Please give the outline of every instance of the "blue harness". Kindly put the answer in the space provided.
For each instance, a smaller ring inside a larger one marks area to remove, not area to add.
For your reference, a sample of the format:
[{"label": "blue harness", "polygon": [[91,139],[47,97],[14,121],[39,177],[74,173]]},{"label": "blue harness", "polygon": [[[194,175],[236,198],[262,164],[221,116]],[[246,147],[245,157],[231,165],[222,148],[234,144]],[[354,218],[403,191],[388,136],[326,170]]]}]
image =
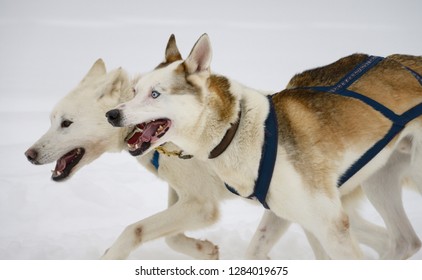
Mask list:
[{"label": "blue harness", "polygon": [[[379,153],[405,126],[408,123],[418,116],[422,115],[422,103],[417,105],[409,110],[400,115],[398,115],[383,105],[374,100],[356,92],[347,89],[348,87],[360,78],[364,74],[384,59],[382,57],[370,56],[367,60],[355,67],[352,71],[347,74],[335,85],[326,87],[321,86],[300,88],[323,92],[327,92],[357,99],[365,103],[381,113],[387,118],[392,121],[392,126],[385,136],[377,142],[356,161],[338,180],[337,186],[340,187],[349,179],[354,175]],[[270,112],[265,122],[265,135],[258,175],[255,185],[254,192],[246,198],[257,198],[265,208],[269,209],[266,199],[274,168],[275,160],[277,152],[277,140],[278,126],[276,117],[271,98],[269,98],[270,106]],[[408,71],[422,84],[422,76],[408,67],[402,66]],[[226,184],[226,187],[233,193],[238,194],[236,190]]]},{"label": "blue harness", "polygon": [[[357,99],[363,102],[379,112],[392,121],[392,126],[385,136],[377,142],[358,159],[338,180],[337,186],[340,187],[370,161],[404,128],[406,124],[422,114],[422,103],[417,105],[400,115],[398,115],[380,103],[370,98],[356,92],[347,89],[348,87],[356,81],[368,71],[382,61],[383,57],[369,56],[367,60],[357,66],[350,72],[343,77],[336,85],[329,86],[304,87],[300,89],[305,89],[336,94]],[[272,100],[272,96],[268,96],[270,109],[265,124],[265,130],[264,143],[262,149],[262,154],[259,165],[258,174],[253,193],[245,198],[256,199],[267,209],[270,209],[266,202],[266,198],[274,169],[277,154],[278,140],[278,128],[277,117]],[[158,170],[159,166],[159,152],[155,151],[151,160],[151,164]],[[422,86],[422,76],[408,67],[402,66],[415,77]],[[239,195],[237,191],[232,187],[225,183],[226,188],[234,194]]]},{"label": "blue harness", "polygon": [[150,161],[151,163],[158,172],[159,166],[159,159],[160,155],[158,151],[156,150],[155,149],[153,156]]},{"label": "blue harness", "polygon": [[[264,139],[264,143],[262,149],[262,155],[260,161],[257,180],[255,182],[254,192],[246,198],[251,199],[257,199],[266,209],[270,209],[266,202],[266,198],[274,169],[277,155],[278,141],[278,128],[277,117],[272,100],[272,96],[268,96],[270,110],[264,125],[265,129]],[[225,183],[226,188],[234,194],[239,195],[237,191],[232,187]]]},{"label": "blue harness", "polygon": [[[422,115],[422,103],[417,105],[400,115],[398,115],[383,105],[372,99],[356,92],[349,90],[347,88],[368,71],[384,59],[383,57],[371,56],[368,59],[356,67],[335,85],[327,87],[309,87],[303,88],[323,92],[327,92],[357,99],[365,103],[385,116],[392,121],[392,126],[385,136],[377,142],[358,159],[339,179],[336,186],[340,187],[349,179],[354,175],[380,152],[406,125],[408,123],[418,116]],[[422,84],[422,79],[421,75],[412,70],[407,67],[403,67],[408,71]]]}]

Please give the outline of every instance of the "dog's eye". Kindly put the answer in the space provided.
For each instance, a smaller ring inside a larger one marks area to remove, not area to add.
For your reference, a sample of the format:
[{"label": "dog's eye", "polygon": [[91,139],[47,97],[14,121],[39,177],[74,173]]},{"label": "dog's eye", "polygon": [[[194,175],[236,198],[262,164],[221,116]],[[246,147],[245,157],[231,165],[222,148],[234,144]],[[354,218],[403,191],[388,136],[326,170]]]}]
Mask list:
[{"label": "dog's eye", "polygon": [[137,93],[136,89],[133,87],[131,89],[133,94],[136,95]]},{"label": "dog's eye", "polygon": [[64,120],[63,122],[62,120],[61,126],[62,128],[66,128],[70,126],[73,122],[69,120]]},{"label": "dog's eye", "polygon": [[159,97],[161,94],[157,91],[153,90],[151,93],[151,97],[155,99]]}]

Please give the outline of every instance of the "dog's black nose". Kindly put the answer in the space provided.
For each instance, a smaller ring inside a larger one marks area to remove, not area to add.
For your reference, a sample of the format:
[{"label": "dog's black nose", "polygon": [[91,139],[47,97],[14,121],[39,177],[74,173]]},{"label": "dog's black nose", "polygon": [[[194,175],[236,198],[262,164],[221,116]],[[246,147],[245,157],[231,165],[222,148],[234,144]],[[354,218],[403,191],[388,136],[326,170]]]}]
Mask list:
[{"label": "dog's black nose", "polygon": [[25,155],[28,160],[29,161],[33,164],[38,164],[37,158],[38,156],[38,152],[36,150],[32,149],[28,149],[25,153]]},{"label": "dog's black nose", "polygon": [[111,110],[106,113],[106,117],[107,117],[109,123],[114,126],[120,126],[120,121],[121,117],[120,110],[118,109],[115,109]]}]

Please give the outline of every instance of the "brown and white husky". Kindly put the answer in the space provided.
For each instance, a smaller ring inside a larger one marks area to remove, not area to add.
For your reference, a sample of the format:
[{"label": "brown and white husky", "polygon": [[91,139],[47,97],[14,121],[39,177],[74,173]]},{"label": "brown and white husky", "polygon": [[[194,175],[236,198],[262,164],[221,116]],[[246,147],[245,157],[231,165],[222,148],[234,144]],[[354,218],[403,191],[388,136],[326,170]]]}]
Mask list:
[{"label": "brown and white husky", "polygon": [[[125,139],[132,134],[132,128],[113,128],[104,117],[105,112],[120,103],[129,100],[133,97],[129,75],[120,68],[108,72],[102,59],[96,61],[80,83],[69,93],[60,100],[51,112],[51,125],[48,131],[26,151],[25,155],[33,164],[47,164],[56,161],[52,176],[53,181],[61,182],[70,179],[82,167],[93,162],[104,153],[121,151],[126,148]],[[216,222],[218,218],[219,206],[222,200],[232,197],[221,180],[211,171],[206,163],[195,159],[180,159],[176,156],[161,155],[157,159],[154,151],[137,158],[138,162],[169,184],[169,208],[159,213],[128,226],[102,258],[126,258],[132,250],[153,239],[165,237],[170,247],[193,258],[204,259],[215,259],[219,257],[219,248],[209,241],[190,238],[183,234],[185,231],[204,228]],[[263,219],[247,251],[246,258],[267,258],[269,251],[290,223],[277,217],[271,211],[266,211]],[[387,237],[385,231],[366,222],[357,215],[352,215],[352,227],[359,233],[359,240],[382,253],[386,246]],[[310,240],[317,258],[325,258],[324,253],[314,241]],[[177,147],[169,143],[163,147],[169,151],[180,151]],[[350,213],[355,214],[354,203],[350,203]],[[152,161],[154,157],[159,166],[155,167]],[[379,235],[369,234],[378,231]]]},{"label": "brown and white husky", "polygon": [[[166,60],[157,68],[140,79],[134,88],[136,96],[130,101],[122,104],[107,113],[108,121],[115,126],[138,126],[137,139],[131,138],[129,148],[133,155],[143,155],[169,141],[208,164],[224,182],[245,198],[254,193],[256,180],[263,174],[259,173],[267,133],[266,121],[274,107],[276,117],[277,151],[268,193],[263,201],[277,216],[300,224],[318,240],[332,259],[362,259],[362,254],[350,232],[350,223],[340,198],[361,184],[371,201],[383,217],[393,241],[384,258],[407,258],[420,248],[420,242],[402,211],[399,182],[405,176],[410,176],[420,188],[422,181],[419,171],[422,165],[422,117],[414,116],[409,120],[393,121],[380,111],[378,104],[394,115],[400,115],[422,102],[422,87],[416,75],[422,72],[422,57],[398,55],[390,56],[379,62],[354,82],[353,76],[342,82],[341,78],[361,64],[365,64],[371,57],[359,54],[346,57],[330,65],[305,72],[293,78],[288,89],[273,95],[270,99],[258,91],[247,87],[224,76],[211,73],[210,66],[212,53],[209,37],[205,34],[198,39],[186,61],[182,60],[177,48],[169,46],[166,51]],[[398,125],[401,129],[389,139],[385,147],[352,175],[339,188],[338,182],[350,168],[381,139],[385,138]],[[357,92],[364,100],[321,90],[322,87],[341,87],[340,82],[347,85],[346,91]],[[399,235],[412,242],[409,248],[402,248],[400,241],[394,240]],[[403,223],[411,229],[404,233],[399,229]],[[400,209],[399,213],[391,213],[391,209]],[[410,147],[403,153],[402,145]],[[360,76],[359,69],[354,75]]]}]

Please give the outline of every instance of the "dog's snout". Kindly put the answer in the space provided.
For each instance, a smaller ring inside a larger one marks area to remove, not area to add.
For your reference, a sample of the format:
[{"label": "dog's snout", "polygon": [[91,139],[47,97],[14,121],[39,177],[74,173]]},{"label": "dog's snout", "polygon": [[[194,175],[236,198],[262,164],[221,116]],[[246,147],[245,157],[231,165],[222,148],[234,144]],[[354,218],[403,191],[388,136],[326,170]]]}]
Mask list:
[{"label": "dog's snout", "polygon": [[121,118],[121,113],[119,109],[115,109],[111,110],[106,113],[106,117],[107,117],[109,123],[114,126],[121,126],[120,122]]},{"label": "dog's snout", "polygon": [[38,152],[36,150],[32,149],[28,149],[25,153],[25,155],[28,160],[29,161],[33,164],[38,164],[37,158],[38,156]]}]

